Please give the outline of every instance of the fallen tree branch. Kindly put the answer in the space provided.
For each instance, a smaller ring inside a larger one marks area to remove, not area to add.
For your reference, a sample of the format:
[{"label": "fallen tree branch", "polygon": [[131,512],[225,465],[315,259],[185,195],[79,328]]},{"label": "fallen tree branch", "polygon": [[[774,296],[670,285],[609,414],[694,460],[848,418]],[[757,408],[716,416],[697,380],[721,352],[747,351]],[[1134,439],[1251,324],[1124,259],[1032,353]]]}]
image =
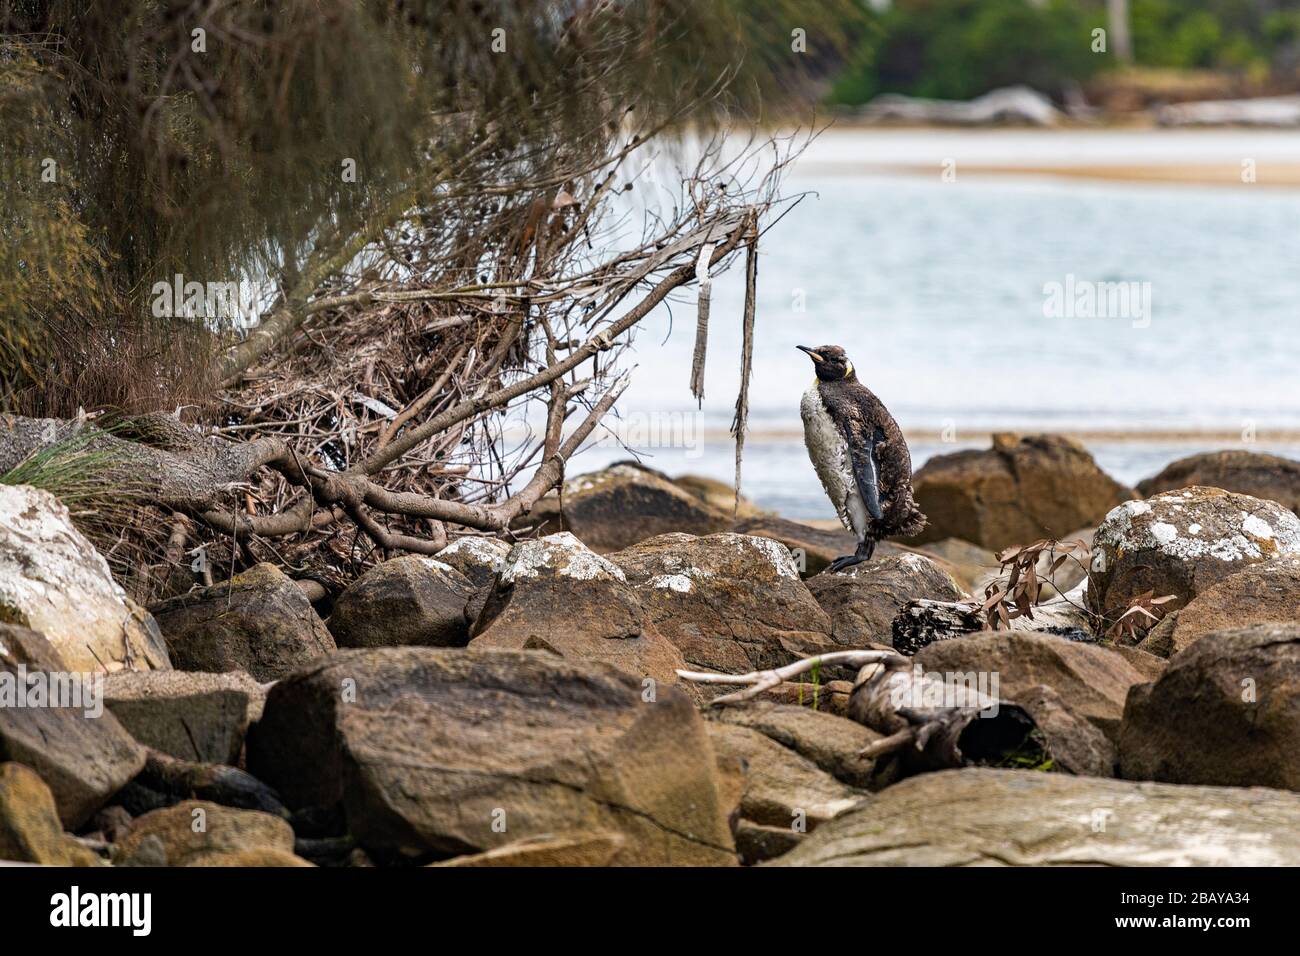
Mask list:
[{"label": "fallen tree branch", "polygon": [[678,670],[677,675],[684,680],[697,683],[735,685],[751,685],[745,690],[717,698],[709,702],[710,706],[717,706],[751,699],[763,692],[778,686],[786,680],[811,671],[816,667],[834,665],[862,667],[884,661],[905,660],[901,655],[885,651],[845,651],[830,653],[800,660],[777,669],[751,672],[739,675]]},{"label": "fallen tree branch", "polygon": [[[849,698],[848,717],[885,736],[864,750],[861,755],[878,761],[875,773],[883,780],[917,772],[973,765],[1006,766],[1012,760],[1041,765],[1049,760],[1046,744],[1033,719],[1022,708],[999,700],[966,681],[951,683],[949,675],[924,672],[906,656],[888,651],[842,651],[806,658],[775,669],[738,675],[678,670],[678,677],[689,682],[718,685],[744,685],[747,689],[710,700],[709,706],[740,703],[781,685],[785,680],[834,664],[860,667]],[[895,758],[887,764],[879,762],[888,757]]]}]

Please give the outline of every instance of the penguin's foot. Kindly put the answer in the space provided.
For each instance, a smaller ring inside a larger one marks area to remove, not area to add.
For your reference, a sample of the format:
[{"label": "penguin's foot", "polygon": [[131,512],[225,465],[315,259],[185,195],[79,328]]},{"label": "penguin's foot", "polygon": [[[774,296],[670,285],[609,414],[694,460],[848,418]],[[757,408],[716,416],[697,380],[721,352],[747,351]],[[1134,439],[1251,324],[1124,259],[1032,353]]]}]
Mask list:
[{"label": "penguin's foot", "polygon": [[852,555],[842,556],[834,560],[827,568],[827,573],[836,573],[860,563],[865,562],[866,558],[856,554]]},{"label": "penguin's foot", "polygon": [[855,554],[837,558],[827,568],[828,573],[835,573],[869,560],[873,554],[876,543],[874,539],[868,538],[858,544]]}]

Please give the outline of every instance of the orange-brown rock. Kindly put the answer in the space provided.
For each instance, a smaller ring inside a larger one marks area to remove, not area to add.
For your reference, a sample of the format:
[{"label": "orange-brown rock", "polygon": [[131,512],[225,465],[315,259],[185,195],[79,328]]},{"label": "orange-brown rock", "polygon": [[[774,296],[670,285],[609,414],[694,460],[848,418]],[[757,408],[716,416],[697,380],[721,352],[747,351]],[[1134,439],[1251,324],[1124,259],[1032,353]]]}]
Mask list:
[{"label": "orange-brown rock", "polygon": [[1208,635],[1220,631],[1273,622],[1300,622],[1300,557],[1291,556],[1251,565],[1211,586],[1170,618],[1168,627],[1153,628],[1140,647],[1163,657],[1172,657]]},{"label": "orange-brown rock", "polygon": [[1099,468],[1090,453],[1076,441],[1059,435],[1022,436],[997,434],[990,449],[961,451],[932,458],[913,477],[915,499],[930,520],[925,530],[909,543],[918,544],[956,536],[994,551],[1044,538],[1061,538],[1081,527],[1097,524],[1114,506],[1135,496],[1133,491],[1117,482]]},{"label": "orange-brown rock", "polygon": [[1165,491],[1194,486],[1210,486],[1263,499],[1275,501],[1300,515],[1300,462],[1287,458],[1241,450],[1226,450],[1190,456],[1171,463],[1158,474],[1139,483],[1136,489],[1146,497]]},{"label": "orange-brown rock", "polygon": [[699,537],[683,534],[661,535],[609,556],[623,573],[656,629],[669,639],[693,668],[738,673],[784,665],[802,655],[837,649],[830,639],[830,621],[799,576],[789,552],[780,544],[765,537],[725,533]]},{"label": "orange-brown rock", "polygon": [[1300,624],[1266,624],[1209,633],[1173,658],[1164,674],[1153,683],[1133,687],[1129,694],[1119,741],[1121,772],[1127,778],[1186,784],[1207,784],[1300,790]]},{"label": "orange-brown rock", "polygon": [[659,534],[675,532],[703,535],[730,529],[733,513],[718,509],[675,484],[664,475],[629,462],[622,462],[600,471],[574,477],[565,482],[561,496],[553,493],[544,497],[528,514],[521,517],[516,524],[534,527],[543,535],[564,531],[571,532],[590,548],[600,553],[619,550]]},{"label": "orange-brown rock", "polygon": [[657,626],[653,615],[647,613],[618,565],[588,549],[570,533],[560,533],[520,543],[510,552],[475,624],[469,646],[477,649],[542,650],[569,660],[606,662],[641,680],[670,684],[678,683],[676,671],[687,666],[682,654]]},{"label": "orange-brown rock", "polygon": [[400,647],[341,651],[278,682],[268,696],[263,718],[252,730],[248,747],[249,769],[279,792],[291,808],[341,808],[350,831],[367,853],[429,860],[485,852],[524,839],[571,833],[616,833],[623,839],[610,863],[640,865],[732,865],[735,861],[732,837],[722,804],[716,762],[695,703],[677,688],[660,687],[651,701],[640,681],[606,664],[561,659],[543,652]]}]

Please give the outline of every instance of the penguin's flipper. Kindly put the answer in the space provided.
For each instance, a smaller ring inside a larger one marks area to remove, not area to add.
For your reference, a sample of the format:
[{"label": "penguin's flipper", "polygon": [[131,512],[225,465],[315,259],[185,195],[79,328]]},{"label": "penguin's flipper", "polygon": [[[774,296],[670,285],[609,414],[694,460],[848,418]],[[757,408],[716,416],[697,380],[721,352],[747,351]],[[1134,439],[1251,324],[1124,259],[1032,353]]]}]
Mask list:
[{"label": "penguin's flipper", "polygon": [[871,517],[879,522],[883,516],[880,501],[879,476],[879,462],[876,450],[876,445],[886,437],[879,427],[871,431],[863,427],[853,427],[854,423],[847,428],[847,442],[850,453],[853,473],[861,497]]}]

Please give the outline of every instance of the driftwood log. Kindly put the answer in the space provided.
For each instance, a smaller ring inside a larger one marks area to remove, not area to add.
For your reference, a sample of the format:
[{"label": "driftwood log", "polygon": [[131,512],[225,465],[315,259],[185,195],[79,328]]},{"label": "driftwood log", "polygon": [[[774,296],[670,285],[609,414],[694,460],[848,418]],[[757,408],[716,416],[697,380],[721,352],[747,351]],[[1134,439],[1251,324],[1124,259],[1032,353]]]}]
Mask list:
[{"label": "driftwood log", "polygon": [[[901,654],[912,655],[934,642],[959,638],[986,629],[986,619],[978,605],[970,602],[947,602],[918,599],[910,602],[901,609],[892,624],[892,647]],[[1011,619],[1006,626],[1010,630],[1028,630],[1048,632],[1076,640],[1094,641],[1095,625],[1085,606],[1086,581],[1052,600],[1033,606],[1028,614]]]},{"label": "driftwood log", "polygon": [[883,784],[903,776],[933,770],[973,766],[1041,765],[1050,757],[1044,739],[1032,718],[1020,707],[1002,701],[981,689],[977,674],[950,675],[924,672],[907,656],[886,651],[842,651],[803,659],[780,668],[737,675],[678,670],[681,679],[698,683],[740,685],[745,689],[713,699],[710,706],[743,702],[804,673],[836,666],[859,667],[848,704],[848,717],[885,736],[862,752],[862,756],[876,761],[875,777]]}]

